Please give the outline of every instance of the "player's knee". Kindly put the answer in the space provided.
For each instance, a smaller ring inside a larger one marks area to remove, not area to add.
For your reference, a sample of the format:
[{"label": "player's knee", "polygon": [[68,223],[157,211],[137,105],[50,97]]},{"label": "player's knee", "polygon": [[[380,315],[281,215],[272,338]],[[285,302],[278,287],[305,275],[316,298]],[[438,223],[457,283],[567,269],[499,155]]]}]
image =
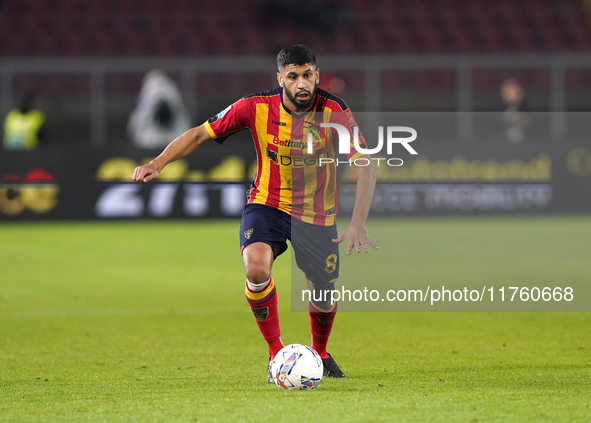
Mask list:
[{"label": "player's knee", "polygon": [[328,313],[333,312],[336,308],[337,302],[332,297],[332,291],[328,290],[322,293],[327,294],[317,299],[313,298],[311,302],[313,306],[314,311],[322,313]]},{"label": "player's knee", "polygon": [[328,283],[316,284],[308,284],[312,289],[311,302],[315,312],[316,311],[322,313],[330,313],[336,309],[336,299],[333,293],[334,289],[335,289],[334,280]]},{"label": "player's knee", "polygon": [[271,248],[268,244],[258,243],[247,245],[243,252],[243,261],[244,267],[248,281],[253,284],[262,284],[266,282],[270,279],[273,260],[273,254]]},{"label": "player's knee", "polygon": [[271,275],[271,270],[266,266],[254,263],[245,266],[246,275],[249,282],[256,285],[262,284],[266,282],[270,279]]}]

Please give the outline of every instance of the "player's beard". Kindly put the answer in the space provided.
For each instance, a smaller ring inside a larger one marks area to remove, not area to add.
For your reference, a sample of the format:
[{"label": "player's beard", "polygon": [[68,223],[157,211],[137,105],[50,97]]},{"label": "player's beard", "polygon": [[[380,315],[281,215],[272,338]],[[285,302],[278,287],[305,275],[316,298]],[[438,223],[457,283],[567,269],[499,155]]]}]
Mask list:
[{"label": "player's beard", "polygon": [[312,93],[306,90],[300,90],[296,93],[296,97],[300,92],[305,92],[309,94],[307,101],[300,101],[294,96],[286,88],[284,91],[291,103],[295,106],[297,111],[303,111],[307,110],[311,107],[315,100],[317,91],[317,85],[315,83],[314,88]]}]

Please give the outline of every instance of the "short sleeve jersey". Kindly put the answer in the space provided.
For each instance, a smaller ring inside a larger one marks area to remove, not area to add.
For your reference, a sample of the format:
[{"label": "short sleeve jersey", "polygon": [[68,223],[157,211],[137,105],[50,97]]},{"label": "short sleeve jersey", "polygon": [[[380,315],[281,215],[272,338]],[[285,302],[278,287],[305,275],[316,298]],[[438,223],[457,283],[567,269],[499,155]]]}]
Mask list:
[{"label": "short sleeve jersey", "polygon": [[[283,211],[307,223],[325,226],[334,224],[338,209],[337,202],[335,150],[338,151],[338,134],[335,129],[319,126],[323,123],[338,123],[349,131],[350,153],[346,155],[347,160],[353,161],[361,155],[354,147],[354,132],[358,132],[358,142],[361,147],[366,147],[362,134],[354,129],[356,123],[347,105],[339,97],[318,88],[315,103],[307,112],[297,113],[289,108],[282,102],[283,88],[277,88],[272,90],[249,95],[239,100],[207,121],[204,125],[210,136],[220,143],[234,132],[248,128],[252,134],[257,156],[257,171],[249,195],[248,203],[268,205]],[[313,153],[308,153],[308,139],[313,139]]]}]

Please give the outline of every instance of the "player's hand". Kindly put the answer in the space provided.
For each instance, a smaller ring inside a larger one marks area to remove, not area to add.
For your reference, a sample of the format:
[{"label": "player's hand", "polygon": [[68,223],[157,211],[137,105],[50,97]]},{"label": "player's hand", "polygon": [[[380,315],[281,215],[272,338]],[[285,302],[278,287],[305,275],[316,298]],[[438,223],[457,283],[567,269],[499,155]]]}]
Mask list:
[{"label": "player's hand", "polygon": [[151,163],[137,167],[134,171],[133,176],[133,180],[138,182],[145,183],[157,178],[159,173],[155,165]]},{"label": "player's hand", "polygon": [[340,243],[345,240],[348,240],[349,242],[347,250],[347,254],[350,255],[354,247],[359,254],[362,248],[366,254],[368,251],[367,245],[373,246],[372,247],[377,250],[379,247],[374,243],[369,238],[367,230],[365,226],[355,226],[351,225],[336,239],[331,240],[335,243]]}]

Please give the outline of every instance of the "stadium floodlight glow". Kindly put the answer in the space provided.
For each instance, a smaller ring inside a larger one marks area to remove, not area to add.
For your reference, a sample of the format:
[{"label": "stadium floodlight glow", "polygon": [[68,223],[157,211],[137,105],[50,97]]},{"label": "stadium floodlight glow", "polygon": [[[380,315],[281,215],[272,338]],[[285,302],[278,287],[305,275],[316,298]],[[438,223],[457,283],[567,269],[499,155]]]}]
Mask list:
[{"label": "stadium floodlight glow", "polygon": [[[386,126],[387,137],[386,142],[388,155],[392,155],[393,144],[401,144],[410,154],[415,155],[419,154],[408,144],[417,139],[417,131],[413,128],[405,126]],[[339,136],[339,154],[350,154],[351,148],[350,132],[342,125],[335,123],[321,123],[319,127],[336,129]],[[370,155],[378,153],[382,150],[384,143],[384,126],[378,126],[378,146],[372,149],[368,148],[362,148],[359,143],[359,130],[356,124],[352,127],[353,133],[353,140],[354,146],[357,152]],[[307,153],[313,155],[313,134],[308,132]],[[407,137],[394,137],[394,133],[401,133],[399,132],[411,134]]]}]

